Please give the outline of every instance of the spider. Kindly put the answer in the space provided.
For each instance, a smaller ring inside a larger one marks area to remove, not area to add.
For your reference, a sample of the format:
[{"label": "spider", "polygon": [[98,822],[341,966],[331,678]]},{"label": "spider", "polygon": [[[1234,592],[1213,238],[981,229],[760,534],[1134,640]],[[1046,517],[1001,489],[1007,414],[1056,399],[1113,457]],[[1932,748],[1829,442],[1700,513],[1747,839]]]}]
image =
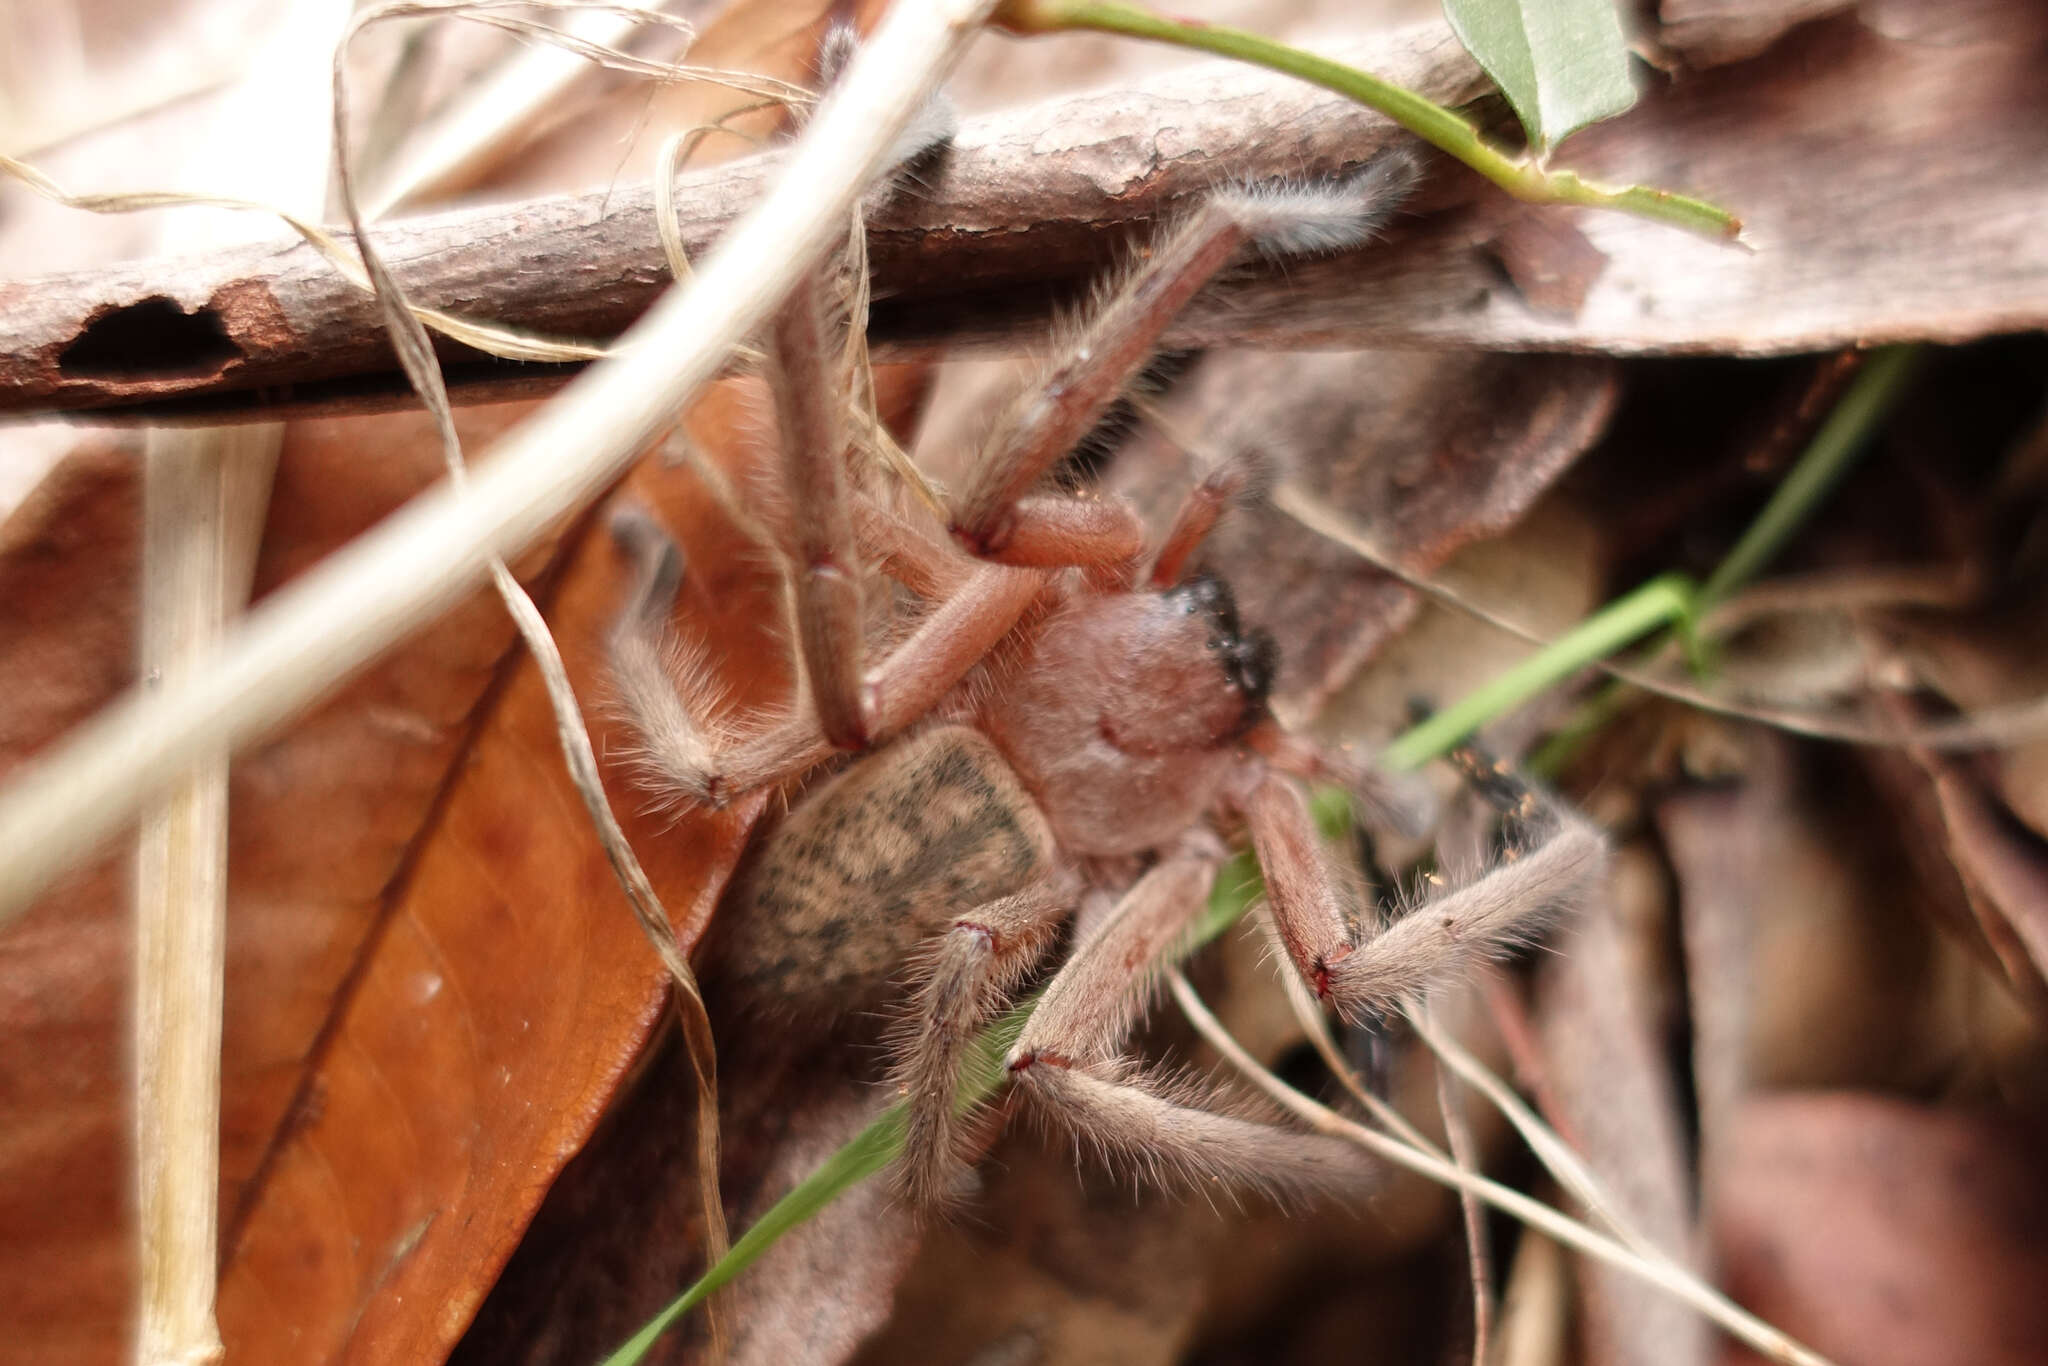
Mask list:
[{"label": "spider", "polygon": [[609,640],[615,695],[639,747],[631,760],[643,785],[669,800],[715,806],[759,787],[793,785],[799,795],[751,852],[707,944],[713,980],[790,1023],[823,1029],[882,1010],[893,1014],[891,1081],[909,1110],[899,1183],[922,1206],[942,1204],[961,1188],[974,1128],[955,1108],[957,1079],[967,1048],[1076,918],[1071,948],[1004,1061],[1015,1090],[1052,1121],[1106,1153],[1197,1181],[1285,1189],[1328,1187],[1364,1162],[1349,1147],[1210,1108],[1204,1097],[1161,1081],[1120,1056],[1159,956],[1205,904],[1228,838],[1247,831],[1267,880],[1271,924],[1293,970],[1348,1019],[1368,1020],[1511,945],[1582,894],[1603,862],[1601,837],[1568,811],[1540,823],[1546,837],[1386,925],[1323,848],[1302,785],[1335,780],[1371,797],[1384,792],[1369,770],[1284,732],[1266,704],[1277,661],[1272,639],[1240,622],[1228,584],[1194,567],[1204,535],[1256,479],[1243,461],[1208,472],[1155,545],[1123,502],[1053,491],[1049,473],[1129,384],[1174,312],[1247,246],[1278,256],[1365,241],[1405,191],[1412,163],[1385,156],[1346,180],[1315,189],[1219,191],[1166,231],[1075,328],[1040,380],[1011,401],[938,517],[852,459],[848,386],[825,274],[803,281],[774,316],[765,343],[780,453],[752,501],[787,572],[799,690],[788,712],[735,729],[703,683],[702,643],[675,640],[669,625],[685,553],[644,511],[623,509],[612,525],[636,578]]}]

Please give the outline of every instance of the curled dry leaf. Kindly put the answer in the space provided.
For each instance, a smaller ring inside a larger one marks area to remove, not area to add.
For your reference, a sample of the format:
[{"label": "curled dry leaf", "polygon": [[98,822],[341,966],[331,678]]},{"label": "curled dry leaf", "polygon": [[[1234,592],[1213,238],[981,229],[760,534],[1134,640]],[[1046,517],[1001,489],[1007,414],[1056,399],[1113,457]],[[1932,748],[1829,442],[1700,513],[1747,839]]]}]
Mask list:
[{"label": "curled dry leaf", "polygon": [[1673,868],[1687,948],[1703,977],[1691,984],[1695,1017],[1706,1030],[1697,1040],[1707,1123],[1739,1093],[1762,1087],[1816,1083],[1909,1085],[1954,1044],[1931,1024],[1942,941],[1925,921],[1926,895],[1892,837],[1872,838],[1888,818],[1871,792],[1829,766],[1841,756],[1802,755],[1782,737],[1757,728],[1706,724],[1694,744],[1728,765],[1714,781],[1685,783],[1659,797],[1653,814]]},{"label": "curled dry leaf", "polygon": [[[1948,840],[1951,859],[1974,900],[1983,904],[1979,915],[2011,981],[2038,1004],[2048,993],[2042,979],[2048,972],[2048,851],[2039,837],[2021,826],[1958,764],[1932,755],[1919,757],[1932,785]],[[2025,956],[2026,962],[2016,961],[2016,949]]]}]

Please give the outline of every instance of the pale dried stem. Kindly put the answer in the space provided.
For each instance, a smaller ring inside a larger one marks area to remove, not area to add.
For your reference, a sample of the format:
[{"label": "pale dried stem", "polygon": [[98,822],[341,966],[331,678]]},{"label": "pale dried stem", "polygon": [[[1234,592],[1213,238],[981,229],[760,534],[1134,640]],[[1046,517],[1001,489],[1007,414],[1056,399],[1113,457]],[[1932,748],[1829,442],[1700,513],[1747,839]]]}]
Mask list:
[{"label": "pale dried stem", "polygon": [[1353,1122],[1288,1086],[1241,1047],[1202,1002],[1178,967],[1165,974],[1177,1002],[1203,1038],[1272,1099],[1321,1133],[1343,1138],[1388,1161],[1453,1188],[1470,1191],[1489,1204],[1577,1250],[1637,1276],[1682,1300],[1771,1360],[1801,1366],[1830,1366],[1830,1361],[1749,1313],[1696,1275],[1661,1260],[1645,1258],[1620,1243],[1527,1196],[1437,1156]]},{"label": "pale dried stem", "polygon": [[[566,766],[609,863],[640,926],[675,985],[677,1007],[697,1086],[697,1165],[707,1260],[715,1262],[728,1252],[730,1240],[719,1188],[720,1157],[715,1043],[701,992],[667,914],[610,808],[586,724],[561,655],[541,612],[498,554],[490,554],[486,563],[492,582],[526,644],[546,689]],[[346,37],[334,55],[334,145],[342,204],[361,244],[364,270],[373,286],[395,349],[413,387],[434,418],[448,468],[450,487],[459,492],[469,487],[469,476],[445,383],[424,326],[368,238],[345,147],[349,113],[344,64]],[[714,1298],[709,1307],[711,1360],[723,1361],[730,1337],[720,1298]],[[351,34],[371,19],[365,15],[350,29]]]},{"label": "pale dried stem", "polygon": [[979,26],[990,4],[925,2],[894,5],[832,99],[795,146],[783,178],[713,253],[691,286],[669,292],[628,335],[621,353],[593,367],[546,407],[504,437],[466,489],[436,487],[272,597],[226,640],[214,668],[154,697],[131,692],[59,744],[0,793],[0,919],[16,913],[54,876],[94,848],[198,757],[267,733],[473,589],[492,556],[516,553],[616,478],[720,367],[731,344],[752,328],[843,229],[847,213],[903,126]]},{"label": "pale dried stem", "polygon": [[1669,1260],[1671,1255],[1647,1239],[1629,1222],[1605,1192],[1599,1180],[1579,1155],[1498,1076],[1441,1028],[1427,1009],[1411,1008],[1406,1012],[1413,1028],[1442,1063],[1499,1109],[1558,1182],[1619,1240],[1643,1257]]},{"label": "pale dried stem", "polygon": [[1417,1149],[1441,1158],[1448,1156],[1393,1107],[1362,1084],[1340,1051],[1330,1031],[1328,1017],[1321,1005],[1313,998],[1298,973],[1284,971],[1278,974],[1290,1004],[1307,1037],[1331,1074],[1374,1120],[1389,1132]]},{"label": "pale dried stem", "polygon": [[1492,1360],[1475,1366],[1565,1366],[1569,1301],[1564,1250],[1553,1240],[1529,1229],[1518,1241],[1502,1303]]},{"label": "pale dried stem", "polygon": [[[223,1349],[215,1314],[219,1260],[220,1104],[228,874],[229,772],[227,752],[201,754],[143,821],[137,848],[134,998],[135,1138],[137,1268],[135,1354],[142,1366],[182,1366],[219,1360]],[[283,436],[282,425],[270,423],[234,428],[151,431],[144,446],[138,662],[145,690],[175,686],[210,667],[228,623],[247,602]],[[247,74],[214,117],[207,133],[179,156],[183,172],[315,209],[327,192],[326,158],[303,155],[318,136],[325,109],[305,75],[329,59],[343,15],[331,0],[303,0],[285,9]],[[256,224],[200,214],[176,216],[157,233],[165,246],[218,245]]]},{"label": "pale dried stem", "polygon": [[[1494,1313],[1492,1294],[1492,1255],[1483,1211],[1476,1195],[1469,1189],[1459,1192],[1473,1302],[1473,1331],[1472,1360],[1483,1363],[1489,1354]],[[1435,1077],[1437,1100],[1452,1158],[1459,1169],[1473,1173],[1480,1169],[1477,1147],[1450,1074],[1438,1065]]]},{"label": "pale dried stem", "polygon": [[[147,1366],[192,1366],[219,1360],[222,1348],[215,1319],[219,1174],[220,1052],[224,979],[228,800],[226,755],[216,752],[194,763],[142,822],[136,867],[135,1010],[137,1216],[140,1242],[136,1360]],[[245,600],[279,444],[279,428],[265,425],[237,429],[152,432],[145,453],[140,665],[146,688],[175,686],[210,664],[229,612]]]}]

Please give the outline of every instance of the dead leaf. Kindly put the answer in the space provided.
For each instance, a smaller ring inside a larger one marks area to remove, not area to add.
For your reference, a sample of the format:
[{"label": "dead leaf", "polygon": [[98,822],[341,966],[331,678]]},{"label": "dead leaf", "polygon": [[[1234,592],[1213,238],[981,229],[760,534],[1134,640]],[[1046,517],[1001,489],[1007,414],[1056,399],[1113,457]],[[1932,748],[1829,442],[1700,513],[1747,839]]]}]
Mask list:
[{"label": "dead leaf", "polygon": [[[1749,1101],[1734,1115],[1727,1144],[1712,1157],[1708,1216],[1727,1289],[1745,1305],[1836,1361],[1864,1366],[1905,1366],[1937,1361],[1958,1366],[2019,1366],[2048,1358],[2048,1303],[2039,1292],[2048,1275],[2048,1194],[2039,1169],[2040,1138],[1993,1117],[1927,1108],[1865,1092],[1797,1092]],[[1724,1360],[1761,1361],[1745,1351]]]},{"label": "dead leaf", "polygon": [[[453,1346],[521,1236],[552,1175],[580,1148],[662,1016],[668,980],[628,911],[559,758],[549,705],[535,671],[522,659],[480,716],[480,725],[389,893],[374,943],[333,1005],[288,1128],[278,1138],[232,1232],[219,1312],[229,1350],[267,1361],[308,1353],[321,1360],[437,1360]],[[760,805],[744,802],[715,818],[658,819],[629,786],[615,786],[612,801],[687,947],[701,932]],[[604,696],[603,627],[627,589],[626,571],[606,538],[584,529],[544,601],[579,696],[594,704]],[[744,558],[718,541],[704,517],[684,518],[707,564]],[[773,611],[774,585],[723,583],[722,607],[744,600]],[[601,753],[619,740],[599,718],[592,733]],[[692,626],[711,632],[720,624],[701,611]],[[669,502],[703,498],[684,487]]]}]

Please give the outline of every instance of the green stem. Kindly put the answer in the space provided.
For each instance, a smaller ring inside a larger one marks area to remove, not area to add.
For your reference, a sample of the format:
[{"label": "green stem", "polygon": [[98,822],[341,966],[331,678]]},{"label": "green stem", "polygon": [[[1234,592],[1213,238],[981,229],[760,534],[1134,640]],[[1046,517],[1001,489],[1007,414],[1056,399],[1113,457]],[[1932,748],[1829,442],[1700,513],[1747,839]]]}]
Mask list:
[{"label": "green stem", "polygon": [[[1697,634],[1702,619],[1710,609],[1747,585],[1777,554],[1834,489],[1903,396],[1927,348],[1918,344],[1886,346],[1872,355],[1758,516],[1700,589],[1690,612],[1678,625],[1679,639],[1696,674],[1709,673],[1712,661]],[[1615,678],[1586,703],[1530,758],[1529,767],[1538,774],[1556,775],[1584,742],[1624,711],[1641,690]],[[1645,652],[1646,666],[1669,641],[1662,637]]]},{"label": "green stem", "polygon": [[1624,597],[1613,602],[1563,636],[1396,739],[1380,756],[1381,766],[1397,771],[1411,770],[1453,748],[1482,725],[1657,628],[1683,620],[1691,610],[1697,589],[1681,575],[1669,574],[1649,581]]},{"label": "green stem", "polygon": [[1530,158],[1514,156],[1488,143],[1468,120],[1416,93],[1369,74],[1251,32],[1170,17],[1118,0],[1005,0],[991,22],[1021,35],[1087,29],[1201,50],[1289,74],[1334,91],[1382,113],[1525,202],[1572,205],[1617,210],[1721,240],[1738,239],[1742,225],[1734,215],[1705,201],[1645,186],[1614,188],[1594,184],[1567,170],[1548,170]]},{"label": "green stem", "polygon": [[1872,353],[1813,440],[1750,527],[1709,578],[1700,591],[1696,614],[1702,614],[1748,583],[1767,565],[1837,484],[1902,397],[1925,348],[1917,345],[1892,345]]}]

